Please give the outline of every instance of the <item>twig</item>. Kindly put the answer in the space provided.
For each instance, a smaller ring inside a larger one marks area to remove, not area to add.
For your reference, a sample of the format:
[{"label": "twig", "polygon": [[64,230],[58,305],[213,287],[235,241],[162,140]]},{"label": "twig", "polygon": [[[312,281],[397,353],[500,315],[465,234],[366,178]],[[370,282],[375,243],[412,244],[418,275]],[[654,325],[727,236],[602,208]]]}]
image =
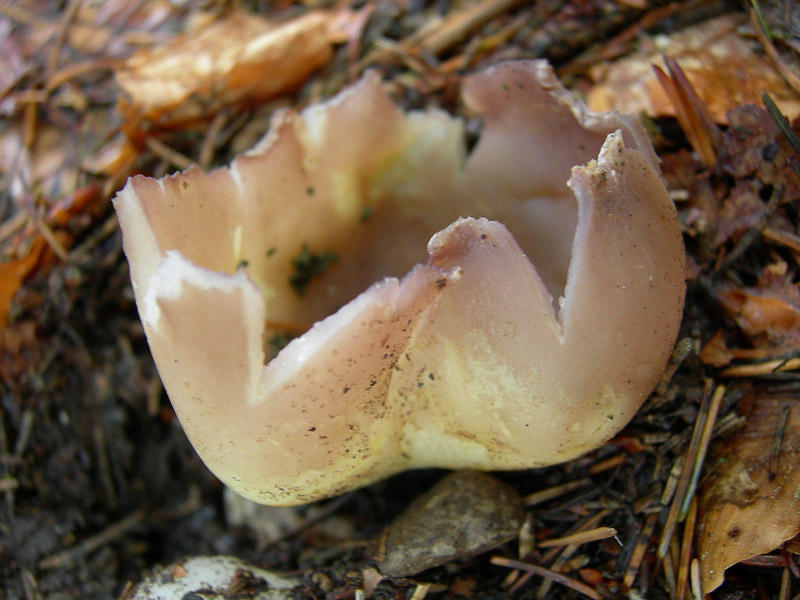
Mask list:
[{"label": "twig", "polygon": [[103,222],[101,226],[92,231],[92,232],[81,245],[70,251],[69,256],[69,261],[73,263],[77,263],[87,256],[92,249],[99,243],[117,230],[118,224],[116,214],[112,214]]},{"label": "twig", "polygon": [[506,12],[522,0],[484,0],[479,3],[471,6],[461,11],[445,17],[431,34],[424,34],[421,39],[409,39],[408,43],[432,54],[437,55],[463,39],[473,30],[496,16]]},{"label": "twig", "polygon": [[39,232],[55,255],[63,262],[67,262],[68,258],[67,250],[63,246],[56,237],[53,231],[44,220],[38,217],[38,215],[33,215],[34,223]]},{"label": "twig", "polygon": [[780,244],[796,252],[800,252],[800,236],[789,232],[777,230],[771,227],[765,227],[761,232],[762,236],[769,240]]},{"label": "twig", "polygon": [[124,63],[124,59],[104,58],[96,58],[74,63],[67,66],[54,73],[47,81],[44,88],[50,93],[65,83],[83,75],[89,73],[96,71],[106,71],[113,70]]},{"label": "twig", "polygon": [[[417,50],[436,55],[446,50],[452,45],[465,38],[467,34],[484,23],[501,14],[522,1],[520,0],[485,0],[458,12],[453,13],[440,20],[431,23],[399,42],[396,47],[406,52]],[[381,47],[377,47],[370,51],[356,66],[354,70],[356,74],[371,65],[387,58],[394,52]]]},{"label": "twig", "polygon": [[702,433],[692,469],[692,473],[689,485],[685,494],[678,517],[679,521],[685,520],[691,500],[694,496],[711,439],[722,398],[723,398],[726,390],[725,386],[721,385],[715,389],[711,402],[704,420]]},{"label": "twig", "polygon": [[602,600],[600,594],[587,585],[564,575],[539,566],[520,561],[498,556],[493,556],[490,561],[492,564],[509,568],[523,570],[538,575],[544,578],[558,582],[595,600]]},{"label": "twig", "polygon": [[106,499],[107,505],[111,510],[115,510],[117,506],[117,496],[113,481],[107,449],[106,437],[103,428],[99,425],[95,425],[93,430],[95,447],[95,453],[99,470],[99,476]]},{"label": "twig", "polygon": [[697,499],[693,496],[691,501],[689,510],[685,521],[678,570],[678,577],[676,587],[675,600],[684,600],[686,592],[689,576],[692,546],[697,514]]},{"label": "twig", "polygon": [[758,362],[734,366],[727,368],[720,372],[721,377],[750,377],[771,375],[791,370],[800,369],[800,357],[789,359],[779,359],[762,362]]},{"label": "twig", "polygon": [[769,476],[770,480],[774,479],[777,473],[782,444],[791,408],[787,403],[782,410],[777,420],[774,434],[769,463]]},{"label": "twig", "polygon": [[625,571],[625,575],[623,581],[628,588],[632,587],[638,574],[640,566],[645,555],[651,538],[658,515],[654,513],[649,515],[646,519]]},{"label": "twig", "polygon": [[666,554],[677,524],[679,515],[683,506],[684,499],[689,488],[697,454],[699,450],[705,422],[710,408],[712,395],[711,391],[712,381],[706,381],[706,389],[701,406],[696,419],[689,446],[685,453],[685,459],[678,484],[668,514],[657,551],[658,558],[663,558]]},{"label": "twig", "polygon": [[157,157],[176,167],[181,170],[185,170],[195,164],[193,160],[181,153],[171,148],[161,141],[154,137],[148,137],[145,142],[145,146]]},{"label": "twig", "polygon": [[426,597],[431,586],[431,583],[421,583],[416,586],[409,600],[422,600]]},{"label": "twig", "polygon": [[544,541],[539,543],[538,547],[543,548],[556,546],[575,545],[609,538],[617,535],[617,530],[609,527],[599,527],[594,529],[559,538]]},{"label": "twig", "polygon": [[772,43],[771,39],[764,27],[758,10],[757,3],[751,0],[752,7],[749,13],[751,24],[754,30],[756,37],[761,44],[765,52],[781,76],[789,86],[793,88],[796,93],[800,93],[800,79],[792,71],[780,56]]},{"label": "twig", "polygon": [[788,568],[784,568],[781,575],[781,586],[779,594],[777,600],[789,600],[791,592],[791,576],[790,572]]},{"label": "twig", "polygon": [[228,117],[226,110],[222,110],[216,114],[207,128],[201,147],[197,162],[203,170],[209,170],[212,163],[217,145],[217,139],[227,121]]},{"label": "twig", "polygon": [[613,468],[625,462],[627,458],[625,454],[620,454],[598,462],[590,466],[587,470],[589,474],[594,475]]},{"label": "twig", "polygon": [[82,0],[71,0],[64,14],[58,27],[57,35],[54,44],[50,50],[45,67],[45,80],[49,80],[56,72],[60,58],[61,51],[66,41],[69,30],[79,10]]},{"label": "twig", "polygon": [[55,569],[69,566],[80,560],[83,556],[124,535],[127,531],[140,523],[144,517],[144,511],[140,509],[135,511],[120,521],[108,527],[101,532],[68,549],[50,556],[39,562],[38,567],[42,569]]},{"label": "twig", "polygon": [[326,518],[338,510],[348,502],[354,498],[354,494],[350,493],[341,496],[329,502],[316,514],[285,533],[279,537],[270,541],[265,547],[269,547],[298,535],[310,527]]},{"label": "twig", "polygon": [[730,253],[728,253],[715,273],[722,273],[737,261],[749,248],[761,234],[762,230],[766,227],[768,221],[777,208],[783,196],[783,186],[779,184],[775,186],[764,210],[757,223],[750,228],[742,237]]},{"label": "twig", "polygon": [[[559,571],[580,546],[576,544],[572,544],[562,548],[555,547],[546,553],[539,562],[546,565],[549,564],[552,570]],[[594,529],[610,512],[607,508],[577,523],[567,534],[570,535],[583,531]],[[514,594],[532,578],[534,574],[530,572],[526,572],[509,590],[509,594]],[[536,598],[545,598],[553,581],[547,578],[542,584],[537,592]]]},{"label": "twig", "polygon": [[696,558],[691,561],[690,571],[692,592],[695,598],[700,599],[704,597],[702,589],[702,581],[700,573],[700,565],[699,560]]},{"label": "twig", "polygon": [[800,140],[793,130],[790,124],[780,111],[780,110],[768,94],[762,90],[761,96],[768,113],[784,136],[792,147],[796,153],[800,153]]},{"label": "twig", "polygon": [[523,501],[526,506],[534,506],[553,499],[577,489],[591,485],[591,479],[585,478],[556,486],[537,492],[528,495],[523,498]]},{"label": "twig", "polygon": [[18,480],[12,477],[0,477],[0,492],[5,492],[14,490],[18,488],[19,484]]}]

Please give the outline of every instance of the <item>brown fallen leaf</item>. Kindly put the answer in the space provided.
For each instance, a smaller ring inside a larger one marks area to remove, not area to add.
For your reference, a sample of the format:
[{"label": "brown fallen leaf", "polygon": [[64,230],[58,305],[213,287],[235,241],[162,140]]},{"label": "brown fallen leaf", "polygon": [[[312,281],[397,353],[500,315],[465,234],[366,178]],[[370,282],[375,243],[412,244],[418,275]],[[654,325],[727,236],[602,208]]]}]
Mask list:
[{"label": "brown fallen leaf", "polygon": [[294,89],[301,85],[311,73],[327,62],[332,53],[331,40],[338,34],[329,30],[330,14],[317,10],[283,23],[276,23],[243,11],[239,11],[204,26],[189,30],[158,47],[137,51],[114,75],[123,93],[118,101],[118,109],[126,122],[124,128],[130,137],[143,127],[168,127],[207,117],[229,105],[256,102]]},{"label": "brown fallen leaf", "polygon": [[[773,116],[760,106],[749,104],[735,108],[728,113],[729,127],[725,133],[725,140],[720,150],[720,165],[724,171],[736,178],[753,178],[759,181],[762,188],[769,185],[783,188],[783,198],[795,198],[800,192],[800,158],[783,132],[779,129]],[[795,135],[800,131],[800,121],[796,117],[792,125]],[[787,225],[791,231],[791,223],[787,221]]]},{"label": "brown fallen leaf", "polygon": [[675,112],[680,125],[701,161],[705,166],[713,166],[716,162],[716,152],[721,143],[721,133],[715,124],[704,101],[697,94],[691,82],[687,77],[684,71],[675,59],[665,55],[663,59],[666,66],[666,72],[654,64],[653,71],[659,84],[666,94]]},{"label": "brown fallen leaf", "polygon": [[727,366],[734,360],[758,360],[762,361],[774,356],[775,352],[773,348],[742,348],[730,347],[725,338],[724,332],[721,328],[705,344],[699,353],[699,357],[703,364],[719,367]]},{"label": "brown fallen leaf", "polygon": [[7,326],[9,319],[9,313],[12,301],[23,281],[34,269],[39,262],[47,246],[45,240],[42,236],[37,236],[34,240],[26,254],[19,258],[0,263],[0,331]]},{"label": "brown fallen leaf", "polygon": [[739,327],[750,339],[756,348],[784,351],[792,351],[800,347],[800,284],[791,282],[795,274],[790,272],[786,263],[781,261],[767,266],[762,273],[755,287],[723,290],[718,292],[718,299],[721,306],[736,322]]},{"label": "brown fallen leaf", "polygon": [[628,58],[597,67],[592,74],[597,83],[588,95],[587,103],[592,110],[606,111],[612,107],[623,112],[644,112],[651,116],[675,116],[675,109],[651,71],[651,63],[661,63],[660,54],[671,56],[680,63],[687,77],[717,123],[728,123],[726,113],[736,106],[747,103],[761,104],[761,90],[767,91],[784,114],[791,120],[800,114],[800,100],[763,55],[758,43],[741,35],[738,30],[748,21],[745,15],[732,13],[703,22],[667,36],[660,36],[643,42],[640,50]]},{"label": "brown fallen leaf", "polygon": [[742,430],[726,440],[720,451],[713,471],[701,494],[697,533],[697,544],[701,567],[702,591],[708,594],[722,583],[725,569],[753,556],[770,552],[800,532],[800,467],[800,402],[796,395],[780,395],[758,390],[746,395],[740,404],[740,412],[746,419]]}]

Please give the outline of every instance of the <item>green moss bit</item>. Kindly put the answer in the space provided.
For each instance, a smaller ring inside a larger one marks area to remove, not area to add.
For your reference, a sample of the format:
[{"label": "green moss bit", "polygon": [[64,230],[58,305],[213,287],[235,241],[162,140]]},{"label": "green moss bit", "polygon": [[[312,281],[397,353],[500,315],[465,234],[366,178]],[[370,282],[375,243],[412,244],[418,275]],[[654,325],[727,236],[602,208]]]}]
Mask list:
[{"label": "green moss bit", "polygon": [[292,260],[292,264],[294,268],[294,272],[289,278],[289,283],[297,294],[302,296],[311,280],[315,277],[321,276],[329,266],[335,263],[339,258],[337,254],[328,252],[313,253],[309,251],[308,245],[304,243],[301,252],[298,257]]},{"label": "green moss bit", "polygon": [[277,247],[273,246],[274,247],[270,247],[266,252],[266,257],[269,258],[273,256],[277,251]]},{"label": "green moss bit", "polygon": [[269,348],[268,357],[270,361],[273,358],[297,336],[285,333],[276,333],[267,340]]},{"label": "green moss bit", "polygon": [[370,206],[363,207],[363,209],[359,218],[359,223],[364,223],[369,220],[374,213],[374,207]]}]

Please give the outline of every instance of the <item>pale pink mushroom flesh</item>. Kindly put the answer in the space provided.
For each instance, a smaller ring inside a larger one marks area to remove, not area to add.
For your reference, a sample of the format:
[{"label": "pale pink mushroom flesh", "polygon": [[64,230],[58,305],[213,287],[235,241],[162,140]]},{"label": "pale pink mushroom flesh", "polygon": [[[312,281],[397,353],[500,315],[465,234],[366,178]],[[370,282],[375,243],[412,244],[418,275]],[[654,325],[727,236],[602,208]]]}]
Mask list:
[{"label": "pale pink mushroom flesh", "polygon": [[[135,176],[115,200],[139,310],[159,372],[184,429],[206,464],[233,490],[265,504],[297,504],[333,495],[413,467],[518,469],[563,462],[597,447],[620,430],[652,391],[670,354],[680,323],[684,291],[684,256],[678,219],[657,170],[657,158],[636,117],[591,113],[560,86],[546,62],[504,62],[470,78],[463,89],[464,105],[484,123],[475,149],[467,153],[463,121],[438,110],[403,113],[385,95],[374,73],[325,104],[276,116],[265,140],[230,166],[207,174],[195,168],[160,180]],[[290,284],[294,260],[305,248],[339,257],[300,294]],[[282,325],[310,328],[268,361],[265,341]]]}]

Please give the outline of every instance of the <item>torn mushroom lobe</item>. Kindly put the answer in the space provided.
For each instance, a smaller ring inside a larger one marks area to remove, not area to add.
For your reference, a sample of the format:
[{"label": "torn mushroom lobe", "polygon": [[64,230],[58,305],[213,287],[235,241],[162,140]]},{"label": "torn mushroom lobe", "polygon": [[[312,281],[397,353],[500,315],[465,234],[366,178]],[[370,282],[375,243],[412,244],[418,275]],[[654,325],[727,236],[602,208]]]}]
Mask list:
[{"label": "torn mushroom lobe", "polygon": [[[206,174],[197,169],[159,180],[135,177],[115,199],[137,301],[157,367],[183,426],[205,462],[229,487],[257,501],[273,504],[302,503],[341,492],[412,467],[504,469],[532,467],[567,460],[602,444],[625,424],[654,387],[677,335],[683,299],[683,251],[676,214],[656,169],[656,158],[642,127],[633,117],[590,113],[558,84],[545,62],[502,63],[468,80],[463,101],[485,123],[476,148],[467,157],[461,121],[436,110],[404,114],[386,97],[373,73],[326,104],[277,116],[266,139],[230,167]],[[298,290],[292,278],[302,253],[336,258]],[[275,333],[299,333],[311,327],[268,361],[268,342]]]}]

